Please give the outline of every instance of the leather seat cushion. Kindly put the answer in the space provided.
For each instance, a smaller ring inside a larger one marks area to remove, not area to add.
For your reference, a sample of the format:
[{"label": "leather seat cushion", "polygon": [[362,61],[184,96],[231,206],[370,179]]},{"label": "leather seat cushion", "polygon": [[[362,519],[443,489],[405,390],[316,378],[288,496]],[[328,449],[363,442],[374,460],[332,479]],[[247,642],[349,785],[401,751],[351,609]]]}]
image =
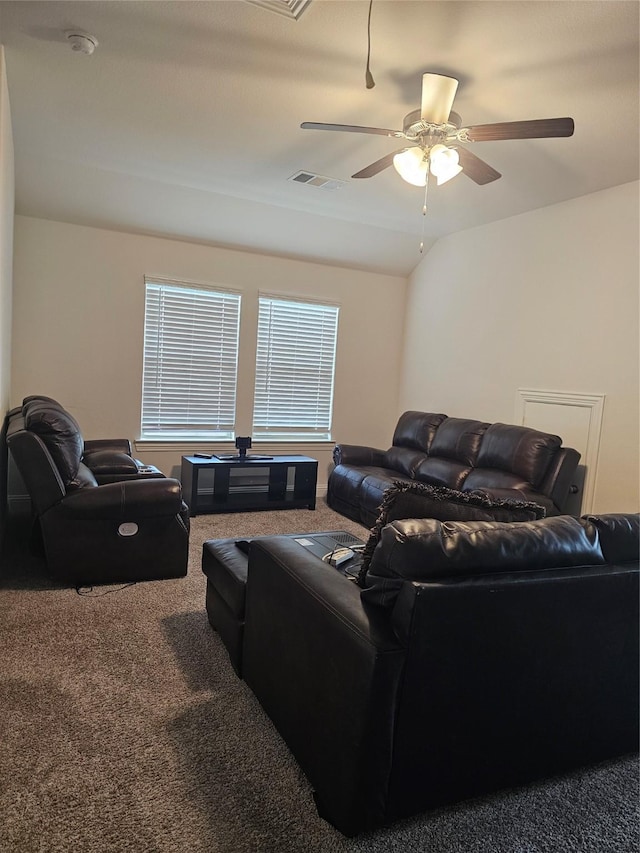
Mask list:
[{"label": "leather seat cushion", "polygon": [[334,468],[335,476],[331,476],[330,483],[333,494],[345,501],[360,505],[362,498],[362,487],[365,479],[372,478],[379,480],[384,483],[383,490],[389,486],[395,478],[402,479],[402,473],[373,466],[357,466],[341,465]]},{"label": "leather seat cushion", "polygon": [[439,486],[460,491],[472,470],[470,467],[448,459],[428,457],[419,465],[415,473],[415,480],[435,486]]},{"label": "leather seat cushion", "polygon": [[385,458],[385,467],[398,472],[412,479],[416,476],[416,471],[428,458],[424,452],[407,448],[393,446],[386,451]]}]

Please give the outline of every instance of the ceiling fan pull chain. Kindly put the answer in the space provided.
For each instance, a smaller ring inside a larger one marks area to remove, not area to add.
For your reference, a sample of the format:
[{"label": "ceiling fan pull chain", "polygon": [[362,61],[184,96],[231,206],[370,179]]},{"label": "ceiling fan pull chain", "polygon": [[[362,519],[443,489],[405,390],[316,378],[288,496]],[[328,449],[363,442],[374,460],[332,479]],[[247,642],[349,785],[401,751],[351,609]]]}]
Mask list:
[{"label": "ceiling fan pull chain", "polygon": [[368,16],[367,34],[368,42],[367,55],[365,79],[366,83],[366,89],[374,89],[375,83],[369,67],[371,47],[371,16],[373,0],[370,1]]},{"label": "ceiling fan pull chain", "polygon": [[420,243],[419,250],[421,254],[423,253],[426,224],[427,204],[427,197],[429,181],[429,171],[428,168],[425,176],[426,180],[425,185],[424,200],[422,212],[423,217],[422,228],[422,238]]}]

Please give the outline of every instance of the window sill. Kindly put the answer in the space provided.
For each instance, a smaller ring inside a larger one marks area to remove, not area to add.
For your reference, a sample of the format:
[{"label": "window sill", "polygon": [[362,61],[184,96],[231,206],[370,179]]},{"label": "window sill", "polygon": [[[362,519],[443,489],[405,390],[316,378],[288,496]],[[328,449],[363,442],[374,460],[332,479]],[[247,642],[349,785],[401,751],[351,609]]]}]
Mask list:
[{"label": "window sill", "polygon": [[[194,452],[223,453],[235,453],[235,443],[231,442],[208,441],[200,439],[190,440],[183,438],[175,440],[161,440],[139,439],[134,441],[135,451],[161,452],[188,455]],[[289,452],[304,455],[311,455],[319,450],[331,451],[335,445],[335,441],[326,439],[315,440],[305,439],[273,442],[275,441],[253,441],[250,452],[272,453],[276,454]]]}]

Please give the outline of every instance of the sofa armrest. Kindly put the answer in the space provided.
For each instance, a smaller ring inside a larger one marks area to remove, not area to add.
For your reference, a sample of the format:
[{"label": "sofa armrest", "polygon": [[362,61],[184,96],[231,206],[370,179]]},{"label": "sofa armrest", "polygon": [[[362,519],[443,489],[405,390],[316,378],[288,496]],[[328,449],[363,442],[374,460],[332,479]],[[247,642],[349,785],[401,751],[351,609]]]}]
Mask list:
[{"label": "sofa armrest", "polygon": [[273,537],[252,542],[249,558],[243,662],[243,676],[295,756],[313,786],[320,814],[348,835],[376,822],[383,815],[390,768],[397,699],[405,652],[391,628],[388,615],[377,608],[367,608],[362,604],[358,587],[289,538]]},{"label": "sofa armrest", "polygon": [[565,507],[569,495],[578,492],[580,479],[577,475],[577,469],[581,454],[576,449],[561,447],[553,461],[542,485],[541,490],[548,494],[558,512],[562,513],[566,511]]},{"label": "sofa armrest", "polygon": [[348,465],[364,465],[369,466],[384,467],[385,463],[386,451],[379,449],[366,446],[343,444],[338,444],[334,447],[333,456],[335,465],[345,464]]},{"label": "sofa armrest", "polygon": [[87,454],[97,451],[110,450],[125,453],[130,456],[132,455],[132,449],[130,440],[125,438],[120,438],[116,439],[105,439],[85,440],[84,445],[84,453]]},{"label": "sofa armrest", "polygon": [[69,495],[60,503],[59,508],[64,515],[76,519],[107,519],[131,521],[139,519],[178,515],[182,507],[182,495],[180,481],[170,478],[121,481],[91,488],[80,489]]}]

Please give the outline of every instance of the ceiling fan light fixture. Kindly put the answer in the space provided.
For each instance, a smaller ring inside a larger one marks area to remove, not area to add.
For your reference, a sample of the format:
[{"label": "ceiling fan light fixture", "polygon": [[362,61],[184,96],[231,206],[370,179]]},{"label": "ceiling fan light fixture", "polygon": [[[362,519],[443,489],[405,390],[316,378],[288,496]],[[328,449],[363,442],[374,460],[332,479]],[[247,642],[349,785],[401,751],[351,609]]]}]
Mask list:
[{"label": "ceiling fan light fixture", "polygon": [[431,148],[429,156],[430,168],[432,174],[436,177],[438,187],[450,180],[461,172],[462,168],[459,164],[459,156],[457,151],[442,144],[436,144]]},{"label": "ceiling fan light fixture", "polygon": [[421,147],[412,147],[394,155],[393,162],[394,167],[400,176],[407,182],[415,186],[425,187],[427,179],[427,173],[429,166],[429,159]]}]

